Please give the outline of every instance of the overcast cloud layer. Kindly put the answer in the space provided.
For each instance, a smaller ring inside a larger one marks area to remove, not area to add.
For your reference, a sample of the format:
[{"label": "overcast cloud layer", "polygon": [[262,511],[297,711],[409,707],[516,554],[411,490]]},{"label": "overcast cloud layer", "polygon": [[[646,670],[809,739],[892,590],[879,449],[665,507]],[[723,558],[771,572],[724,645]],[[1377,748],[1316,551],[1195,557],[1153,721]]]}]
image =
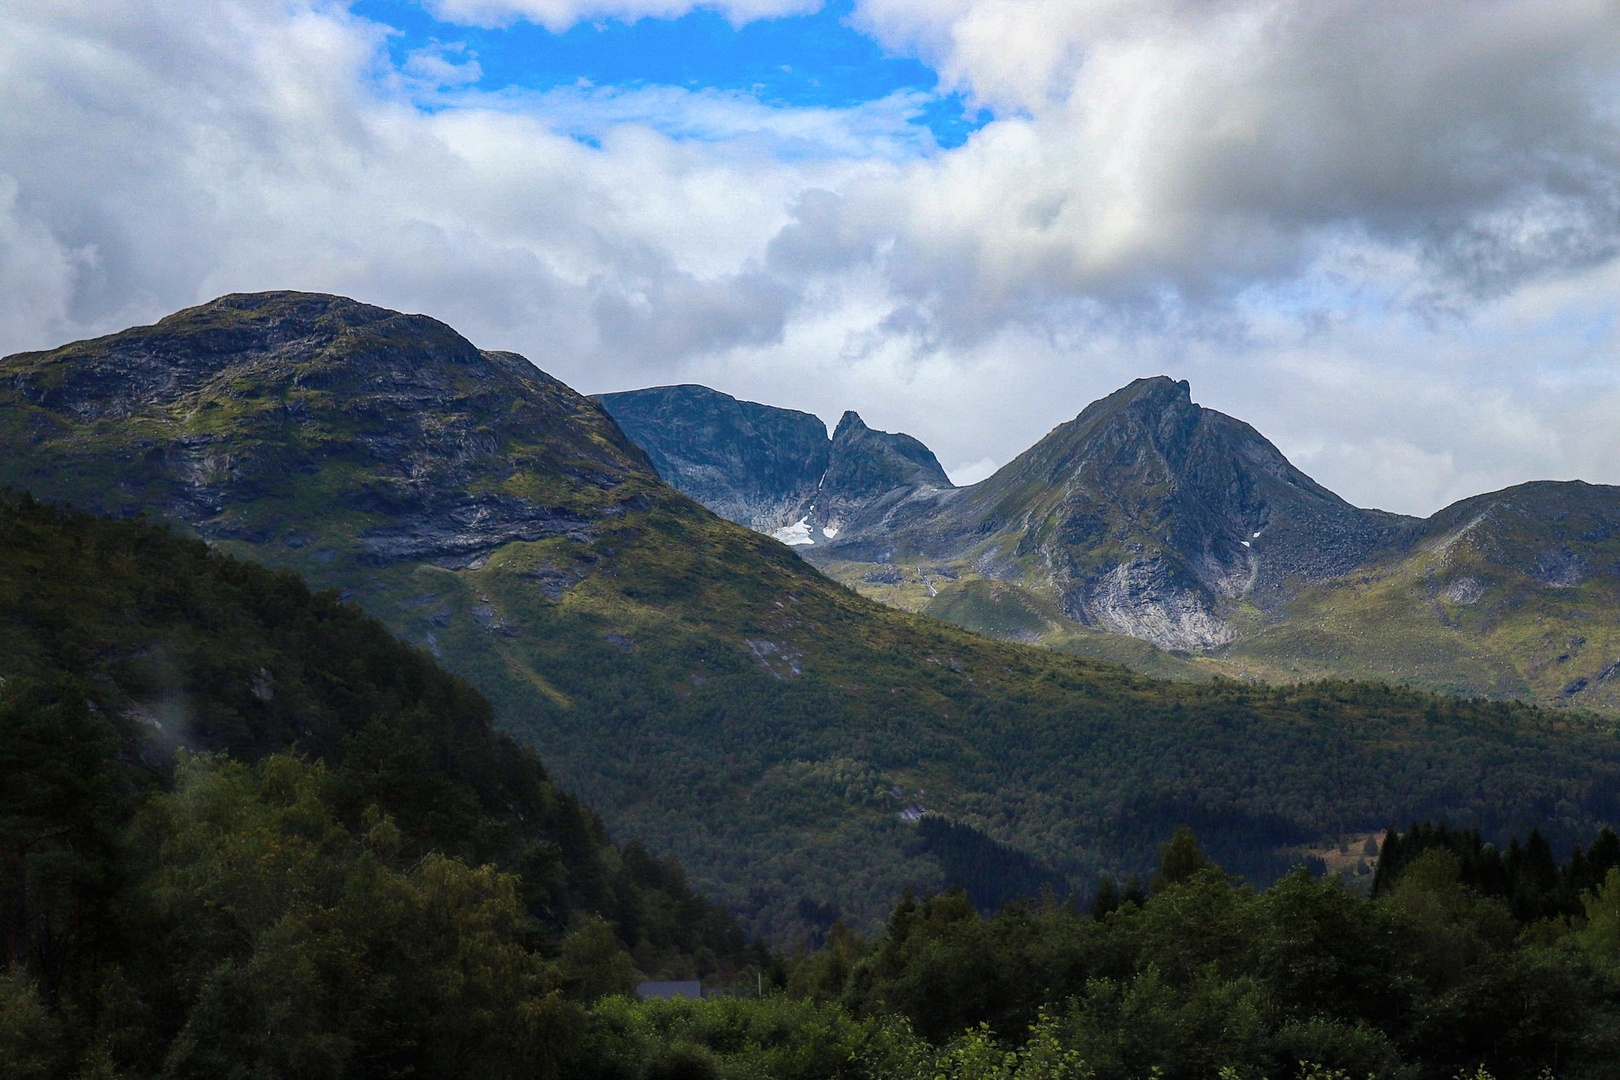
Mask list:
[{"label": "overcast cloud layer", "polygon": [[[1023,0],[858,0],[852,23],[896,53],[920,57],[995,119],[957,149],[942,150],[914,119],[925,102],[909,91],[846,109],[774,108],[737,92],[669,87],[583,87],[539,93],[480,91],[476,56],[448,40],[391,63],[384,28],[332,3],[14,0],[0,8],[0,351],[38,348],[148,320],[230,290],[321,289],[440,317],[486,348],[511,348],[587,392],[690,380],[835,419],[843,407],[927,441],[959,480],[977,478],[1130,377],[1166,373],[1192,380],[1195,399],[1250,421],[1315,477],[1359,504],[1423,513],[1466,495],[1535,477],[1620,479],[1620,0]],[[438,18],[481,26],[681,15],[685,0],[436,0]],[[702,4],[737,23],[812,9],[798,0]]]}]

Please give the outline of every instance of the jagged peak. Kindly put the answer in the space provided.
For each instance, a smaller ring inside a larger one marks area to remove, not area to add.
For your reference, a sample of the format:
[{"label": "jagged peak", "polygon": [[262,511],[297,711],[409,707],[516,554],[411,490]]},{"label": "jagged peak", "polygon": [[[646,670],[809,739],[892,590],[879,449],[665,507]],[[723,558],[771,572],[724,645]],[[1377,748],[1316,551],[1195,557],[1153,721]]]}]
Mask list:
[{"label": "jagged peak", "polygon": [[1102,400],[1119,403],[1141,401],[1162,402],[1166,404],[1192,405],[1190,393],[1190,383],[1186,380],[1177,380],[1165,375],[1137,378]]},{"label": "jagged peak", "polygon": [[856,411],[846,409],[835,429],[832,437],[834,442],[847,435],[855,435],[865,431],[870,430]]}]

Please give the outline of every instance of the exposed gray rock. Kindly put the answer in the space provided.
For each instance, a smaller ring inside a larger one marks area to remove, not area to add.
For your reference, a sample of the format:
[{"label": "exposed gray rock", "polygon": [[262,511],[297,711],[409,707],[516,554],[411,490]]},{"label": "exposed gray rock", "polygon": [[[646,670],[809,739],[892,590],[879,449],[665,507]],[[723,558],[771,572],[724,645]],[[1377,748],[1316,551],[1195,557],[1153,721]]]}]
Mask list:
[{"label": "exposed gray rock", "polygon": [[855,412],[846,412],[830,438],[821,420],[809,414],[739,400],[702,386],[682,385],[602,395],[597,399],[647,455],[663,479],[720,515],[802,549],[825,545],[842,535],[870,530],[913,499],[953,487],[932,452],[912,436],[869,429]]},{"label": "exposed gray rock", "polygon": [[1145,559],[1120,564],[1091,584],[1077,610],[1069,609],[1079,620],[1109,631],[1143,639],[1165,650],[1211,650],[1232,640],[1236,632],[1217,614],[1206,595],[1196,588],[1177,584],[1173,571],[1163,559]]},{"label": "exposed gray rock", "polygon": [[680,385],[601,395],[596,399],[649,458],[661,478],[721,516],[762,532],[771,533],[794,521],[814,495],[828,467],[831,445],[824,422],[810,414],[748,402],[698,385]]},{"label": "exposed gray rock", "polygon": [[1477,577],[1464,575],[1450,582],[1441,592],[1441,597],[1451,604],[1470,605],[1477,603],[1484,593],[1484,585]]}]

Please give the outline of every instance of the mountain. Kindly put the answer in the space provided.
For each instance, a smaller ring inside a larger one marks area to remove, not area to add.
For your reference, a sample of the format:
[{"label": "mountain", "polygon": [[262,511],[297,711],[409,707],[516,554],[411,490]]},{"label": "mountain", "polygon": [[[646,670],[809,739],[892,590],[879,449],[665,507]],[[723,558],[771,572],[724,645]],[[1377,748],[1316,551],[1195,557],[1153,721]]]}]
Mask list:
[{"label": "mountain", "polygon": [[1233,617],[1242,603],[1272,610],[1301,582],[1323,580],[1356,566],[1372,552],[1398,541],[1412,522],[1397,516],[1355,508],[1309,479],[1248,425],[1191,402],[1188,384],[1161,377],[1137,381],[1088,407],[982,483],[918,501],[877,528],[842,538],[817,555],[841,562],[931,561],[957,570],[956,579],[1024,583],[1074,623],[1141,638],[1165,649],[1207,650],[1229,642],[1239,633]]},{"label": "mountain", "polygon": [[759,960],[732,919],[689,889],[680,869],[611,842],[599,818],[555,786],[533,753],[494,729],[491,704],[468,685],[331,593],[313,594],[297,576],[242,562],[148,523],[97,518],[16,495],[0,496],[0,840],[9,857],[0,864],[0,912],[9,963],[71,964],[94,940],[125,935],[136,922],[118,884],[145,871],[128,835],[139,805],[173,786],[175,748],[252,763],[289,750],[324,761],[328,793],[351,829],[386,813],[396,828],[396,851],[406,866],[434,852],[523,874],[524,906],[555,934],[588,915],[607,917],[646,972],[673,977],[731,972]]},{"label": "mountain", "polygon": [[[1336,576],[1402,539],[1414,520],[1351,506],[1292,466],[1274,446],[1243,422],[1192,403],[1188,383],[1144,378],[1092,405],[985,481],[959,490],[950,483],[931,451],[909,436],[873,432],[847,412],[827,445],[799,455],[803,468],[782,469],[784,432],[807,432],[816,422],[804,414],[741,402],[701,387],[670,387],[602,396],[602,402],[670,483],[720,514],[784,540],[840,579],[870,591],[910,583],[926,595],[882,597],[1004,635],[1045,638],[1061,626],[1073,644],[1087,637],[1081,627],[1136,637],[1162,649],[1210,650],[1237,637],[1242,605],[1270,612],[1302,585]],[[1034,595],[1010,595],[1008,583]]]},{"label": "mountain", "polygon": [[1620,708],[1620,644],[1601,615],[1620,594],[1620,551],[1609,548],[1620,510],[1620,489],[1577,482],[1532,484],[1466,499],[1424,520],[1354,507],[1307,477],[1248,424],[1193,403],[1186,382],[1144,378],[1091,405],[984,482],[959,490],[923,480],[893,486],[879,513],[852,515],[834,535],[800,550],[807,559],[865,595],[994,636],[1117,660],[1145,672],[1184,679],[1222,675],[1278,681],[1336,677],[1384,679],[1469,696],[1516,697],[1556,706]]},{"label": "mountain", "polygon": [[462,566],[509,542],[588,534],[602,517],[619,517],[656,487],[643,455],[592,405],[515,354],[479,351],[443,324],[329,297],[274,293],[234,296],[108,338],[5,359],[8,417],[0,436],[11,463],[5,479],[18,488],[49,487],[53,495],[109,514],[146,510],[187,522],[206,538],[304,553],[318,567],[380,568],[409,561]]},{"label": "mountain", "polygon": [[743,401],[701,386],[685,385],[600,395],[595,398],[635,443],[644,450],[661,478],[721,516],[767,534],[795,521],[798,509],[812,499],[828,468],[830,443],[824,422],[810,414]]},{"label": "mountain", "polygon": [[723,517],[801,548],[824,544],[844,532],[873,528],[908,499],[953,487],[931,450],[911,436],[870,430],[853,410],[845,413],[829,439],[822,421],[810,414],[742,401],[701,386],[683,385],[600,395],[597,399],[636,444],[645,450],[661,478]]},{"label": "mountain", "polygon": [[[1176,824],[1194,825],[1210,853],[1233,870],[1267,880],[1301,857],[1301,845],[1362,838],[1395,820],[1444,819],[1478,827],[1494,838],[1540,826],[1563,844],[1620,815],[1620,744],[1606,725],[1576,711],[1553,715],[1510,703],[1463,703],[1375,685],[1324,683],[1281,688],[1154,681],[1116,665],[998,641],[866,600],[826,577],[779,542],[717,517],[659,480],[649,459],[601,408],[511,354],[480,351],[444,324],[325,295],[272,293],[230,296],[108,337],[0,359],[0,484],[121,517],[145,512],[207,541],[215,552],[252,558],[348,598],[485,695],[500,729],[538,750],[558,787],[578,793],[619,837],[681,860],[696,886],[735,912],[746,929],[785,944],[816,939],[837,918],[870,931],[906,889],[934,893],[965,872],[984,882],[1053,874],[1067,887],[1088,888],[1099,871],[1144,872]],[[948,511],[963,495],[926,491],[929,463],[849,423],[849,489],[920,476],[925,482],[877,514],[897,534],[925,513]]]},{"label": "mountain", "polygon": [[1620,629],[1610,613],[1620,607],[1620,488],[1572,481],[1529,483],[1463,500],[1422,521],[1405,545],[1340,576],[1301,591],[1283,606],[1280,617],[1243,637],[1217,656],[1233,674],[1277,679],[1320,677],[1323,673],[1417,683],[1458,694],[1521,698],[1550,704],[1620,709]]}]

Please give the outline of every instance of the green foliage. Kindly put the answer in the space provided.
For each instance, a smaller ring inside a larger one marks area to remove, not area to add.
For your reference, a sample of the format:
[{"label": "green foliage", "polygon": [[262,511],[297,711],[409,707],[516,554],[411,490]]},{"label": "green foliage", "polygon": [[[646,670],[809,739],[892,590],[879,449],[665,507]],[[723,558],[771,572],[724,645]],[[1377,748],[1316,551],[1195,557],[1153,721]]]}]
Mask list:
[{"label": "green foliage", "polygon": [[1200,850],[1194,832],[1189,826],[1179,826],[1161,851],[1159,875],[1154,880],[1155,889],[1187,883],[1200,871],[1214,869],[1215,865]]},{"label": "green foliage", "polygon": [[167,932],[150,943],[145,972],[170,966],[169,986],[198,988],[183,998],[184,1018],[165,1056],[164,1073],[174,1078],[267,1075],[509,1077],[550,1074],[578,1023],[559,995],[557,968],[529,948],[530,927],[516,878],[434,853],[403,866],[395,865],[398,831],[382,817],[361,837],[344,828],[336,815],[333,779],[323,767],[278,754],[253,766],[196,758],[183,759],[175,792],[154,798],[142,823],[158,867],[143,887],[154,923]]},{"label": "green foliage", "polygon": [[838,1007],[805,1002],[778,995],[762,999],[714,998],[699,1000],[675,999],[641,1002],[612,997],[593,1009],[584,1042],[589,1051],[567,1065],[568,1075],[586,1080],[628,1077],[722,1077],[726,1080],[806,1080],[861,1075],[851,1064],[872,1045],[875,1025],[859,1023]]},{"label": "green foliage", "polygon": [[830,1001],[828,975],[844,973],[836,999],[867,1022],[891,1024],[896,1013],[935,1049],[934,1075],[1008,1075],[1017,1056],[1037,1046],[1032,1030],[1096,1079],[1333,1076],[1447,1080],[1485,1068],[1491,1075],[1529,1080],[1550,1068],[1563,1077],[1614,1077],[1620,1049],[1620,977],[1610,885],[1587,897],[1591,918],[1548,935],[1522,934],[1503,902],[1482,896],[1459,881],[1456,856],[1438,848],[1415,860],[1396,887],[1377,900],[1299,871],[1258,894],[1210,867],[1096,920],[1067,905],[1013,906],[987,918],[958,896],[901,903],[884,934],[869,945],[841,942],[836,966],[818,955],[793,961],[787,984]]},{"label": "green foliage", "polygon": [[1484,841],[1477,830],[1452,828],[1444,824],[1417,823],[1401,834],[1389,829],[1381,845],[1372,889],[1376,896],[1394,889],[1408,869],[1431,852],[1442,851],[1453,856],[1458,880],[1481,895],[1503,900],[1520,922],[1575,916],[1582,912],[1583,897],[1603,883],[1609,871],[1620,866],[1620,836],[1605,826],[1588,849],[1576,843],[1565,863],[1558,863],[1545,836],[1536,828],[1523,843],[1515,836],[1504,850]]},{"label": "green foliage", "polygon": [[[327,763],[332,799],[346,826],[357,827],[371,807],[387,815],[397,830],[400,858],[438,852],[520,873],[526,906],[559,930],[591,912],[608,919],[647,971],[736,968],[755,962],[738,927],[691,888],[680,869],[637,846],[616,849],[598,818],[553,785],[533,753],[492,728],[492,708],[476,691],[330,593],[312,594],[297,576],[253,566],[140,522],[110,522],[9,495],[0,505],[0,748],[0,847],[16,857],[0,862],[0,876],[27,873],[37,894],[61,901],[20,907],[24,892],[8,887],[0,904],[15,939],[66,963],[71,950],[48,916],[74,910],[66,895],[81,896],[72,934],[100,932],[94,915],[119,882],[118,830],[145,792],[166,783],[167,762],[176,744],[251,759],[288,747]],[[49,994],[58,978],[47,965],[39,968]]]},{"label": "green foliage", "polygon": [[0,915],[8,975],[1,1037],[11,1058],[53,1075],[165,1069],[169,1075],[235,1075],[246,1069],[301,1075],[386,1075],[429,1063],[442,1075],[528,1075],[552,1062],[578,1026],[564,999],[621,991],[645,973],[720,978],[760,960],[725,913],[693,891],[679,868],[636,845],[614,847],[598,819],[553,786],[533,755],[493,729],[487,701],[337,598],[141,523],[98,520],[17,497],[0,502]]},{"label": "green foliage", "polygon": [[[1557,881],[1586,881],[1579,910],[1524,926],[1512,900],[1485,895],[1449,843],[1416,853],[1374,900],[1296,873],[1261,893],[1210,864],[1211,858],[1263,885],[1284,870],[1301,842],[1350,835],[1399,816],[1451,820],[1490,839],[1539,827],[1550,852],[1620,813],[1620,745],[1602,722],[1503,703],[1450,701],[1369,683],[1167,685],[1106,664],[998,643],[866,603],[816,574],[780,545],[723,523],[660,487],[600,412],[512,358],[478,353],[445,328],[319,297],[236,298],[106,342],[7,359],[0,436],[3,476],[115,510],[184,507],[216,547],[7,496],[0,508],[0,850],[9,969],[0,988],[0,1062],[24,1075],[766,1077],[1261,1077],[1533,1075],[1609,1076],[1620,1054],[1613,878],[1593,879],[1591,857]],[[737,977],[767,958],[661,854],[675,852],[756,930],[824,946],[772,969],[773,996],[640,1003],[613,996],[639,974]],[[985,880],[1011,868],[1049,868],[1073,884],[1160,865],[1153,894],[1129,887],[1088,913],[1051,895],[986,912]],[[453,511],[504,512],[510,498],[550,522],[467,553],[430,547]],[[641,842],[622,846],[491,721],[497,716]],[[227,552],[258,555],[350,593],[422,650],[297,576],[236,561]],[[261,358],[312,305],[311,347],[280,339],[273,377],[230,368],[229,357]],[[1540,844],[1521,849],[1522,878],[1551,888]],[[429,396],[404,412],[369,380]],[[891,901],[936,892],[964,867],[975,890]],[[108,393],[133,373],[153,376],[141,394]]]},{"label": "green foliage", "polygon": [[8,1076],[21,1080],[44,1079],[60,1073],[61,1055],[59,1025],[47,1010],[31,977],[19,967],[13,967],[0,974],[0,1061],[5,1064]]}]

